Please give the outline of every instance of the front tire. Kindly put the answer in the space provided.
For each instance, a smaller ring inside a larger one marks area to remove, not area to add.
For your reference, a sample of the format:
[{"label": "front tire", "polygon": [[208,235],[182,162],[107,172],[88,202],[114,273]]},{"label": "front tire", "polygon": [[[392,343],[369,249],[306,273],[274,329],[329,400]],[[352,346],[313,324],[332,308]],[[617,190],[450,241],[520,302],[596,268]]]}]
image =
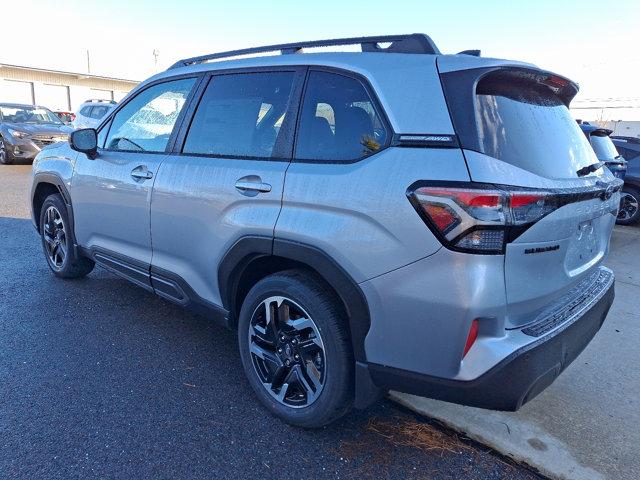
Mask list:
[{"label": "front tire", "polygon": [[313,428],[327,425],[347,413],[353,404],[354,361],[345,315],[333,292],[314,273],[294,270],[272,274],[259,281],[248,293],[240,310],[238,336],[242,363],[250,384],[263,405],[274,415],[295,426]]},{"label": "front tire", "polygon": [[628,186],[624,186],[621,195],[620,207],[616,223],[620,225],[630,225],[640,221],[640,190],[636,188]]},{"label": "front tire", "polygon": [[95,264],[92,260],[76,254],[72,239],[72,234],[66,206],[60,194],[52,194],[46,198],[41,208],[39,225],[43,248],[48,265],[55,275],[62,278],[77,278],[87,276],[93,269]]},{"label": "front tire", "polygon": [[7,165],[11,164],[12,160],[7,150],[3,139],[0,136],[0,164]]}]

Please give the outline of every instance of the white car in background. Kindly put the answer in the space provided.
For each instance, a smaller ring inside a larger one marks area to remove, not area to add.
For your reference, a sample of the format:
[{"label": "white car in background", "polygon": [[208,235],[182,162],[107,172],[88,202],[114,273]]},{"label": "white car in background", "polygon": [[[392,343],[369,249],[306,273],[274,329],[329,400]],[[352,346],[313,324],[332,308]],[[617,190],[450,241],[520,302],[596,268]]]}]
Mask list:
[{"label": "white car in background", "polygon": [[91,99],[82,103],[76,114],[76,118],[72,123],[73,129],[86,128],[97,128],[105,117],[116,107],[117,102],[111,100]]}]

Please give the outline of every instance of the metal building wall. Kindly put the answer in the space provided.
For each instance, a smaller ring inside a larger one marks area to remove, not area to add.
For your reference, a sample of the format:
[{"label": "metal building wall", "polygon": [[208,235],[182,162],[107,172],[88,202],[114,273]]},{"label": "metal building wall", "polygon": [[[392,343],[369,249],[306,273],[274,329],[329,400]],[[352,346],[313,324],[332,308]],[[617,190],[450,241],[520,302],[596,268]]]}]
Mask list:
[{"label": "metal building wall", "polygon": [[99,98],[119,100],[139,82],[135,81],[103,77],[66,72],[61,72],[10,65],[0,65],[0,102],[10,102],[39,104],[54,110],[68,110],[75,111],[82,102],[90,98]]}]

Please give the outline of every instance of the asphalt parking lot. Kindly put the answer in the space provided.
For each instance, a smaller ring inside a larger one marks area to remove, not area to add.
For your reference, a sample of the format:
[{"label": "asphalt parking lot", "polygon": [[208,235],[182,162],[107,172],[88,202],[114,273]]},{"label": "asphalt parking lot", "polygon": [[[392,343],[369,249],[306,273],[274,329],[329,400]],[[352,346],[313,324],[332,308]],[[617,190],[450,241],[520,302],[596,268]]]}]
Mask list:
[{"label": "asphalt parking lot", "polygon": [[321,430],[301,430],[284,425],[260,407],[243,376],[234,335],[99,268],[82,281],[61,281],[51,274],[42,255],[40,243],[28,217],[28,164],[0,167],[0,261],[3,267],[0,277],[0,477],[25,479],[82,478],[329,478],[530,479],[541,477],[472,442],[462,439],[386,401]]}]

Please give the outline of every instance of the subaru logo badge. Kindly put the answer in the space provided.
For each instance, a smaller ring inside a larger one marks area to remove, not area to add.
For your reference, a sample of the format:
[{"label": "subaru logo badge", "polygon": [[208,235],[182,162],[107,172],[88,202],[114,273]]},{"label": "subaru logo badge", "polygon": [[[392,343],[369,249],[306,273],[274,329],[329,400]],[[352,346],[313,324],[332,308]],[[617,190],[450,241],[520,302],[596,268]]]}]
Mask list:
[{"label": "subaru logo badge", "polygon": [[613,184],[605,184],[607,183],[601,181],[597,181],[595,185],[604,189],[599,192],[598,197],[603,201],[605,201],[611,198],[613,194],[616,190],[616,186]]},{"label": "subaru logo badge", "polygon": [[612,185],[608,185],[605,190],[601,193],[601,199],[604,201],[609,200],[612,196],[615,191],[615,187]]}]

